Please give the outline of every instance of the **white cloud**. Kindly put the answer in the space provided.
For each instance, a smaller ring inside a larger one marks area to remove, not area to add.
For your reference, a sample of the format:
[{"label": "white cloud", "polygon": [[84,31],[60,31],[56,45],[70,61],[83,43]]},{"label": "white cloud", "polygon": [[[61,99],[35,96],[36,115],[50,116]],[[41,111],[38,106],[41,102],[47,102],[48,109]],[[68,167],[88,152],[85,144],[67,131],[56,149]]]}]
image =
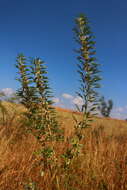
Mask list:
[{"label": "white cloud", "polygon": [[123,113],[127,112],[127,106],[122,106],[124,107],[115,107],[117,108],[113,109],[113,112],[118,113]]},{"label": "white cloud", "polygon": [[119,113],[124,112],[125,111],[125,107],[118,107],[118,109],[117,107],[115,111]]},{"label": "white cloud", "polygon": [[58,98],[53,98],[53,102],[55,103],[59,103],[60,101],[60,99]]},{"label": "white cloud", "polygon": [[78,96],[76,97],[72,100],[72,103],[77,104],[75,105],[82,106],[83,105],[83,101],[81,97]]},{"label": "white cloud", "polygon": [[65,104],[65,108],[66,107],[73,109],[75,106],[75,104],[79,106],[82,106],[83,105],[83,101],[81,97],[77,96],[75,97],[70,94],[66,93],[64,93],[63,92],[62,97],[67,100],[67,103],[64,99],[63,102]]},{"label": "white cloud", "polygon": [[63,93],[62,96],[63,97],[66,99],[73,99],[73,96],[69,94],[65,93]]},{"label": "white cloud", "polygon": [[7,96],[9,96],[13,94],[14,92],[15,91],[11,88],[7,88],[0,90]]},{"label": "white cloud", "polygon": [[127,118],[127,106],[122,106],[124,107],[117,107],[113,109],[111,113],[111,117],[116,118],[123,119]]}]

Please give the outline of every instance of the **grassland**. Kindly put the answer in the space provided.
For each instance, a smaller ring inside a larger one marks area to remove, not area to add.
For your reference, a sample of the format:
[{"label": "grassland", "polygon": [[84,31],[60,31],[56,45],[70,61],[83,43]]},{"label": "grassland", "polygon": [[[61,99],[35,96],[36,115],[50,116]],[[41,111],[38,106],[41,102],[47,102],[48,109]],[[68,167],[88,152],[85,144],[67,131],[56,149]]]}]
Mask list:
[{"label": "grassland", "polygon": [[[9,104],[7,104],[7,111],[4,117],[4,122],[1,114],[0,137],[0,190],[22,190],[27,189],[35,190],[35,188],[30,187],[34,181],[37,185],[38,189],[43,190],[127,190],[127,122],[121,120],[101,118],[95,118],[92,127],[85,130],[85,137],[83,143],[83,149],[84,155],[79,155],[79,158],[73,162],[70,169],[66,174],[61,170],[57,171],[59,183],[57,185],[53,183],[53,180],[48,172],[42,176],[40,172],[41,172],[41,167],[39,164],[39,159],[33,152],[39,148],[39,144],[38,143],[32,134],[27,133],[25,129],[20,120],[20,113],[22,109],[20,106]],[[74,113],[68,110],[64,110],[60,108],[56,108],[59,121],[64,129],[64,133],[65,137],[72,136],[73,130],[74,122],[72,118],[72,113],[78,118],[82,117],[80,114]],[[56,147],[58,153],[67,146],[68,146],[66,140]],[[29,183],[29,187],[25,185]],[[56,171],[54,170],[54,176]]]}]

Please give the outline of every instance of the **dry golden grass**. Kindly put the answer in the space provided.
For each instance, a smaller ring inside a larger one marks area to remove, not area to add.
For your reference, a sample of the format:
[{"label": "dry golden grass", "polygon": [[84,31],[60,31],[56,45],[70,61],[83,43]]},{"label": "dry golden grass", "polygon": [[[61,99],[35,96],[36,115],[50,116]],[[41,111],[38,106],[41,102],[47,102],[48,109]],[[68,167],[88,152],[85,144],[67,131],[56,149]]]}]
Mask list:
[{"label": "dry golden grass", "polygon": [[[54,169],[54,176],[56,171],[58,176],[56,181],[57,185],[53,183],[53,179],[47,171],[44,176],[40,175],[41,168],[38,164],[39,159],[32,153],[39,148],[39,146],[35,138],[31,134],[27,134],[24,127],[18,121],[18,113],[15,118],[15,122],[12,122],[10,126],[1,126],[0,131],[0,190],[24,190],[24,185],[30,183],[31,180],[37,183],[40,190],[127,190],[127,122],[125,121],[111,119],[101,118],[94,118],[93,126],[85,131],[85,138],[83,144],[83,148],[84,156],[80,155],[78,159],[73,162],[70,169],[66,174],[61,170],[57,171]],[[65,135],[66,137],[72,134],[73,130],[74,122],[72,118],[72,114],[75,114],[78,119],[82,116],[79,114],[73,113],[67,110],[62,110],[61,108],[57,108],[58,116],[60,122],[62,126],[65,130]],[[58,145],[56,145],[58,153],[67,146],[67,141]],[[12,109],[10,113],[10,117],[14,114]]]}]

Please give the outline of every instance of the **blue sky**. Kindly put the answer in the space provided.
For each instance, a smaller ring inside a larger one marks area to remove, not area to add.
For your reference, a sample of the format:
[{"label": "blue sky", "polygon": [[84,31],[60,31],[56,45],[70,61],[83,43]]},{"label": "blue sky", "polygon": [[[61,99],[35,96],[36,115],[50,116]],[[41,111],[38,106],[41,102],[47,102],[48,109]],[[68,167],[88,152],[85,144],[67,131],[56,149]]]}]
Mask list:
[{"label": "blue sky", "polygon": [[[47,63],[49,72],[50,84],[53,89],[55,98],[59,105],[69,107],[71,108],[72,104],[76,101],[76,97],[75,93],[78,89],[79,85],[78,80],[78,75],[76,71],[76,63],[77,65],[76,55],[73,50],[77,47],[77,45],[73,38],[74,36],[72,29],[74,26],[74,20],[77,15],[81,13],[85,13],[91,22],[91,27],[96,37],[96,41],[97,57],[98,61],[101,65],[102,75],[103,78],[101,92],[107,99],[111,98],[114,102],[114,110],[112,114],[112,117],[127,118],[127,74],[126,76],[127,68],[127,50],[126,46],[127,42],[127,26],[126,22],[127,14],[127,0],[120,1],[118,0],[74,0],[32,0],[1,0],[0,3],[0,70],[0,89],[10,88],[15,90],[20,86],[16,80],[15,82],[16,74],[16,70],[14,66],[17,54],[21,52],[28,56],[39,56]],[[66,97],[67,93],[70,97]]]}]

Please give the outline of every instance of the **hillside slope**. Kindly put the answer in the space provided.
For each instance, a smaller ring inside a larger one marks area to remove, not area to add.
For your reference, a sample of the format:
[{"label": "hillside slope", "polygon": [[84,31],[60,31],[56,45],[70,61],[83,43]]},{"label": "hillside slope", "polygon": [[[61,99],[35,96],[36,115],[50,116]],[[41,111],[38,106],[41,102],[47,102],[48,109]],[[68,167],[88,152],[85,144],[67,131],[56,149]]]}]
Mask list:
[{"label": "hillside slope", "polygon": [[[74,162],[70,171],[69,175],[63,175],[63,171],[58,171],[59,175],[59,190],[86,190],[126,190],[127,188],[127,122],[125,121],[111,119],[101,118],[95,118],[92,127],[88,129],[86,129],[84,142],[84,147],[85,157],[79,156],[78,160]],[[43,176],[40,175],[41,169],[41,165],[38,164],[40,159],[34,154],[32,153],[39,149],[39,145],[34,137],[30,134],[26,132],[25,127],[18,121],[20,114],[21,110],[14,112],[17,107],[8,110],[9,116],[8,122],[2,126],[2,122],[1,120],[0,135],[0,190],[22,190],[27,189],[35,190],[35,188],[30,188],[30,183],[35,182],[40,190],[55,190],[55,184],[53,184],[51,177],[47,173]],[[79,113],[74,113],[71,111],[60,108],[56,108],[59,121],[61,125],[65,130],[64,134],[67,137],[73,133],[73,129],[74,123],[72,115],[73,114],[78,118],[82,117]],[[57,150],[59,154],[60,150],[67,146],[67,142],[62,142],[61,146],[57,146]],[[27,186],[29,183],[29,189]],[[11,122],[10,118],[13,119]],[[13,106],[10,104],[11,108]]]}]

